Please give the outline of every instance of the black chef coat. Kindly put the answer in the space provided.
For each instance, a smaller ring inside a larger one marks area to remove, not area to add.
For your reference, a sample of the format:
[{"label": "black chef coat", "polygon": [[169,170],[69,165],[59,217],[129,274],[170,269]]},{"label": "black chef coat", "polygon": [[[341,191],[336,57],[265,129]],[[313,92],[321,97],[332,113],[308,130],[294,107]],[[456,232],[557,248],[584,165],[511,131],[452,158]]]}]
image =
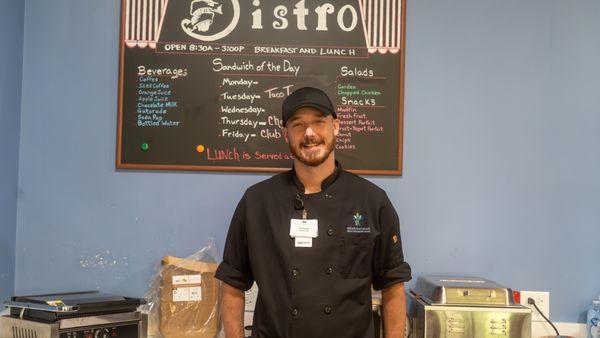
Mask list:
[{"label": "black chef coat", "polygon": [[[358,338],[373,337],[371,284],[376,291],[411,279],[410,266],[404,261],[400,237],[398,216],[384,191],[367,180],[346,171],[337,162],[335,172],[322,182],[322,192],[304,195],[304,188],[293,170],[276,175],[249,188],[240,201],[233,216],[227,238],[222,262],[215,277],[240,290],[248,290],[256,280],[259,290],[254,316],[252,337],[285,338]],[[302,219],[302,212],[294,202],[297,194],[302,200],[309,219],[318,219],[318,237],[313,239],[312,247],[295,247],[294,238],[290,237],[290,222],[292,218]]]}]

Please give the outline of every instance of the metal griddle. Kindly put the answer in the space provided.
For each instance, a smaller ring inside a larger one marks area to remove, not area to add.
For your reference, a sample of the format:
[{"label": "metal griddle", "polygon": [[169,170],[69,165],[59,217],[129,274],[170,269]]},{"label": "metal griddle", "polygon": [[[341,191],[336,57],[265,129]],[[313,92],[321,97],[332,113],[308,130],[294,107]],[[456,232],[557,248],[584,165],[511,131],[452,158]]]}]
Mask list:
[{"label": "metal griddle", "polygon": [[5,306],[9,309],[9,315],[0,316],[0,337],[11,338],[145,338],[147,330],[147,316],[136,310],[138,306],[145,303],[144,299],[126,297],[102,293],[95,291],[46,294],[22,296],[13,296],[10,301],[5,302]]},{"label": "metal griddle", "polygon": [[5,302],[5,306],[10,309],[10,316],[37,321],[50,322],[54,322],[61,319],[87,316],[94,315],[111,314],[136,311],[138,306],[145,303],[144,299],[127,297],[101,293],[97,291],[84,291],[79,292],[47,294],[20,296],[13,296],[10,301]]}]

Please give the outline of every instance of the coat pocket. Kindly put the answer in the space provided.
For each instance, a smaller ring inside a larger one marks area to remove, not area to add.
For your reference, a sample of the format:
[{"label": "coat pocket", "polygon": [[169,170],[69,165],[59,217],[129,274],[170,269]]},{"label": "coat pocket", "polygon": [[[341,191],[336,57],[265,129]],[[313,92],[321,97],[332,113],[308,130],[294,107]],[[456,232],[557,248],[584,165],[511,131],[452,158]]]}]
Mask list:
[{"label": "coat pocket", "polygon": [[341,243],[338,262],[338,270],[343,278],[350,279],[370,277],[372,268],[373,244],[374,246],[373,240],[368,236],[350,236],[343,239]]}]

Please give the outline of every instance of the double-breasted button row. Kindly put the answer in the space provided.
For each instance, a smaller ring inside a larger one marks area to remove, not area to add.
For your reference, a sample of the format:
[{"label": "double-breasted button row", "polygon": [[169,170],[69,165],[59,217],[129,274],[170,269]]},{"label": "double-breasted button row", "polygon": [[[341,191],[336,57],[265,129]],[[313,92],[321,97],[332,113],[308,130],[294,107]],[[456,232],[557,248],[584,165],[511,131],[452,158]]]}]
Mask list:
[{"label": "double-breasted button row", "polygon": [[332,236],[334,233],[333,229],[329,228],[327,231],[327,235],[330,236]]},{"label": "double-breasted button row", "polygon": [[[300,272],[300,270],[296,268],[293,268],[292,271],[292,276],[296,277],[299,276]],[[325,269],[325,273],[328,275],[331,275],[333,273],[333,269],[332,267],[328,267]]]},{"label": "double-breasted button row", "polygon": [[[331,305],[326,305],[323,309],[324,313],[328,315],[332,313],[333,309]],[[297,317],[299,314],[299,309],[295,307],[291,310],[291,316],[293,317]]]}]

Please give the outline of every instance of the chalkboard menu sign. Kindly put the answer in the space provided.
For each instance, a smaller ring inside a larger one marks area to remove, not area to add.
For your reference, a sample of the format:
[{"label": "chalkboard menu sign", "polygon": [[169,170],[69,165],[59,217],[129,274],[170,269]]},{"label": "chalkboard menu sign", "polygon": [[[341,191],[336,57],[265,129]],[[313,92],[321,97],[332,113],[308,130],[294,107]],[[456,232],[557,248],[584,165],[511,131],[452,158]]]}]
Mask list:
[{"label": "chalkboard menu sign", "polygon": [[265,171],[289,170],[293,160],[281,131],[281,103],[290,92],[306,85],[323,89],[333,101],[340,123],[340,132],[336,140],[335,154],[345,168],[358,173],[400,175],[402,166],[402,155],[405,0],[122,0],[122,20],[117,148],[117,168],[156,169]]}]

